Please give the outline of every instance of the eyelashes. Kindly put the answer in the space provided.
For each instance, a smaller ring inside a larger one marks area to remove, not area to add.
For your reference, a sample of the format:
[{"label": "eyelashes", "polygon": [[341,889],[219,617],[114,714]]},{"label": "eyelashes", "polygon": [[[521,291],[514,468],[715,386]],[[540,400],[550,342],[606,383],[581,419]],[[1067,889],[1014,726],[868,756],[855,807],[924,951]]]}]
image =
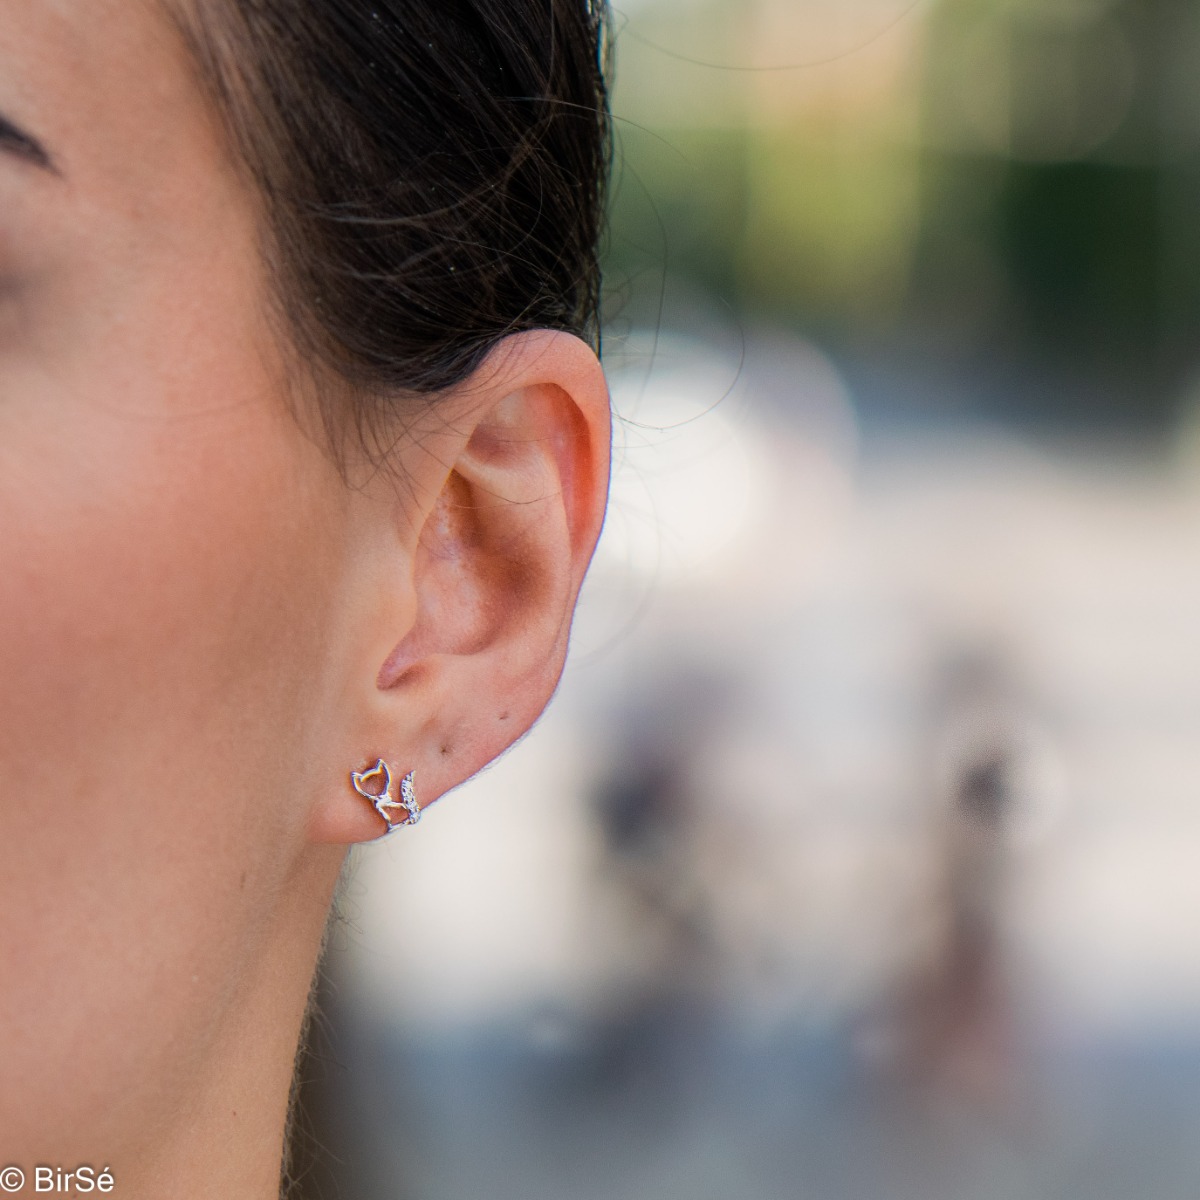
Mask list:
[{"label": "eyelashes", "polygon": [[56,172],[53,161],[44,147],[36,138],[20,129],[0,113],[0,152],[5,152],[39,167]]}]

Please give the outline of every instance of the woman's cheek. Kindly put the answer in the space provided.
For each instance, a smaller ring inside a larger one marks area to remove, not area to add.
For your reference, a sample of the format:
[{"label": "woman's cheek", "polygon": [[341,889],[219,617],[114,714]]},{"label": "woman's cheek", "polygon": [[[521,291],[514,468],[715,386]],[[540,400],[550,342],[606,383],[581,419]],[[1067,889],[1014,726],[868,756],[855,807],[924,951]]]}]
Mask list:
[{"label": "woman's cheek", "polygon": [[[319,662],[325,592],[311,556],[337,532],[321,512],[321,473],[294,427],[277,419],[278,396],[264,392],[224,411],[172,420],[130,413],[151,395],[112,397],[99,386],[66,399],[0,359],[0,910],[23,915],[0,930],[0,960],[6,964],[0,1027],[24,1030],[28,1058],[18,1049],[0,1088],[0,1127],[38,1129],[75,1121],[81,1128],[151,1121],[190,1064],[176,1059],[180,1045],[201,1045],[230,1001],[211,982],[240,978],[257,952],[247,933],[279,882],[285,848],[287,772],[304,765],[308,738],[296,714]],[[99,1115],[87,1107],[96,1094],[124,1094],[131,1110]],[[5,387],[25,388],[5,411]],[[61,1111],[64,1095],[78,1100],[78,1111]],[[59,1109],[37,1113],[38,1096]]]}]

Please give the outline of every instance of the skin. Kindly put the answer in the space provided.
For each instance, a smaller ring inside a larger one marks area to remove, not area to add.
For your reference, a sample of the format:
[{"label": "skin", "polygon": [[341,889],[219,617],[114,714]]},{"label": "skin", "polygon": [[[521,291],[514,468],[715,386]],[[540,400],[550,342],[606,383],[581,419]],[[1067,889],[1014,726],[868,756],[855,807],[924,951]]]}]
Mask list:
[{"label": "skin", "polygon": [[44,158],[0,126],[0,1062],[0,1163],[110,1166],[121,1197],[276,1196],[288,1087],[307,994],[334,886],[349,844],[380,836],[383,822],[349,786],[348,772],[387,758],[396,777],[414,767],[422,805],[463,781],[529,729],[560,675],[574,602],[602,523],[608,468],[608,396],[595,356],[575,337],[545,332],[507,338],[472,379],[433,411],[411,405],[385,469],[351,459],[344,479],[319,435],[271,317],[255,199],[233,161],[172,25],[148,0],[0,0],[0,114],[44,148]]}]

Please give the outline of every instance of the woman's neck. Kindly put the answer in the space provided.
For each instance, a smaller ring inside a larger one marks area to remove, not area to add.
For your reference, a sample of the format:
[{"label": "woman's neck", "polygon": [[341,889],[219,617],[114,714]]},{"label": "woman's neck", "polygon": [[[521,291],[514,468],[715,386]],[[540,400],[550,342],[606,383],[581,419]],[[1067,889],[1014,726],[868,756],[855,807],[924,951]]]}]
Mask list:
[{"label": "woman's neck", "polygon": [[311,847],[281,892],[262,941],[263,951],[250,977],[239,981],[226,1018],[202,1056],[194,1085],[179,1112],[171,1116],[161,1133],[130,1162],[112,1165],[113,1175],[124,1200],[212,1200],[277,1200],[289,1100],[296,1056],[332,897],[345,852],[344,846]]}]

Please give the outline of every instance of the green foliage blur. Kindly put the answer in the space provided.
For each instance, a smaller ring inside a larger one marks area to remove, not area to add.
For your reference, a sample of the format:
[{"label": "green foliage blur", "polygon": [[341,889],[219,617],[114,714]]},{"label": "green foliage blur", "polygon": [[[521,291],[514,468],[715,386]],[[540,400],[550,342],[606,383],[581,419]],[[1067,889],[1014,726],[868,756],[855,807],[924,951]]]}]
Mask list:
[{"label": "green foliage blur", "polygon": [[835,354],[867,360],[937,362],[946,372],[1036,376],[1044,386],[999,388],[1011,413],[1073,423],[1113,422],[1153,429],[1170,421],[1197,368],[1200,325],[1200,3],[1185,0],[640,0],[617,11],[614,104],[617,164],[607,256],[611,324],[686,328],[700,309],[717,309],[735,322],[769,322],[814,337]]}]

